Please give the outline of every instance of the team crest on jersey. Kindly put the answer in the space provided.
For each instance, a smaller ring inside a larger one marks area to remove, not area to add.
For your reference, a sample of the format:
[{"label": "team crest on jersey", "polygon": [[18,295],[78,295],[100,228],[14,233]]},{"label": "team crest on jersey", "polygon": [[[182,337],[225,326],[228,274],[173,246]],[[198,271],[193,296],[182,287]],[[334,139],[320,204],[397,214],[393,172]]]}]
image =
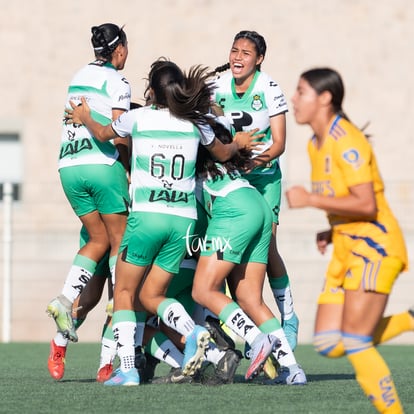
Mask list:
[{"label": "team crest on jersey", "polygon": [[361,165],[363,160],[361,158],[359,152],[355,149],[349,149],[342,154],[343,159],[348,163],[352,165],[355,169],[359,168]]},{"label": "team crest on jersey", "polygon": [[263,103],[259,95],[255,95],[254,94],[253,99],[251,106],[252,109],[258,111],[262,109],[263,107]]},{"label": "team crest on jersey", "polygon": [[324,170],[325,174],[330,174],[331,172],[331,158],[329,155],[325,157],[325,163]]}]

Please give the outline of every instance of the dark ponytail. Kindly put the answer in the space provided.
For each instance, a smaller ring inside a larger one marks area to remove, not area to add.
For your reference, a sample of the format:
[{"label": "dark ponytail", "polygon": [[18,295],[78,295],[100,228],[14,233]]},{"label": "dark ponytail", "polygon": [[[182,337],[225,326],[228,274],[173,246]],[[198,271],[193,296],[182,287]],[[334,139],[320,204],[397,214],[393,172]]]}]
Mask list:
[{"label": "dark ponytail", "polygon": [[114,24],[110,23],[106,23],[99,26],[92,26],[91,31],[92,35],[91,40],[94,50],[96,58],[101,58],[108,61],[111,60],[112,55],[115,50],[119,44],[126,45],[127,38],[125,33],[123,29]]},{"label": "dark ponytail", "polygon": [[226,64],[219,66],[214,69],[214,73],[216,74],[219,73],[224,72],[230,69],[230,65],[231,64],[227,63]]},{"label": "dark ponytail", "polygon": [[[217,167],[216,162],[208,150],[203,145],[199,145],[196,163],[196,171],[199,177],[204,178],[209,176],[214,180],[221,178],[224,174],[222,170]],[[252,155],[251,151],[244,149],[240,149],[232,158],[219,164],[224,166],[229,173],[244,170],[250,166],[250,160]],[[215,137],[224,144],[230,144],[233,140],[231,132],[223,125],[214,118],[210,118],[208,123],[212,128],[215,134]]]},{"label": "dark ponytail", "polygon": [[[210,99],[212,91],[213,85],[208,81],[211,75],[206,68],[199,65],[191,67],[187,75],[174,63],[165,58],[160,58],[152,64],[148,79],[148,85],[145,92],[145,97],[148,102],[161,107],[167,107],[173,115],[181,119],[187,120],[196,124],[206,124],[206,115],[210,111],[211,103]],[[153,92],[153,98],[149,101],[149,92],[151,88]]]}]

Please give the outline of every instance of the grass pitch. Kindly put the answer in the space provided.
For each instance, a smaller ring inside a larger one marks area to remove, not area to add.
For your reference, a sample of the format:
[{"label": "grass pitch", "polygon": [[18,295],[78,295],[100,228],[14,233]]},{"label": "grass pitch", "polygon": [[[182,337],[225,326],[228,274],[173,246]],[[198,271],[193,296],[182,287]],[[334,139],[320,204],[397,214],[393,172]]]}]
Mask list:
[{"label": "grass pitch", "polygon": [[[49,351],[49,343],[13,343],[0,345],[0,413],[64,414],[68,413],[127,414],[131,413],[166,414],[174,413],[255,414],[279,413],[316,414],[349,413],[372,414],[376,412],[363,394],[355,380],[352,368],[345,358],[331,360],[318,356],[310,345],[300,345],[294,353],[307,374],[309,383],[305,386],[270,386],[260,384],[260,379],[249,384],[243,380],[249,361],[243,360],[236,374],[235,383],[230,385],[208,386],[187,384],[141,385],[137,387],[106,387],[94,381],[99,358],[99,344],[70,344],[66,359],[66,370],[64,378],[59,383],[50,378],[47,369],[47,359]],[[414,413],[414,400],[413,375],[414,354],[412,346],[387,345],[379,348],[391,369],[406,413]],[[165,375],[170,368],[164,364],[158,364],[156,376]]]}]

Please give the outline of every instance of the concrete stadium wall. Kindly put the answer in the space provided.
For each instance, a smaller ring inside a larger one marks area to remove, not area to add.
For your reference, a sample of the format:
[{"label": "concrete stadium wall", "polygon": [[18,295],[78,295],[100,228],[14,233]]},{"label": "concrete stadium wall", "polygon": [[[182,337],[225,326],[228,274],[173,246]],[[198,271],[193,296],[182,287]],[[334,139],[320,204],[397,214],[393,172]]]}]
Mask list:
[{"label": "concrete stadium wall", "polygon": [[[276,79],[290,100],[301,72],[315,66],[330,66],[340,71],[346,84],[345,111],[357,125],[363,126],[367,121],[387,189],[388,198],[405,232],[410,256],[414,253],[414,223],[411,212],[414,206],[414,184],[412,162],[414,155],[411,126],[414,94],[414,82],[411,75],[414,62],[414,4],[408,0],[346,0],[298,0],[290,2],[275,0],[248,1],[192,0],[118,1],[98,0],[59,2],[51,0],[19,1],[0,0],[0,30],[3,60],[0,70],[0,133],[18,133],[22,143],[22,198],[13,207],[11,341],[48,341],[54,333],[54,323],[44,314],[48,301],[60,292],[65,276],[77,247],[80,224],[65,200],[56,169],[60,138],[60,124],[67,85],[75,70],[92,60],[90,27],[107,21],[125,26],[129,42],[129,58],[124,73],[131,83],[134,101],[142,102],[146,74],[151,63],[160,56],[168,57],[187,69],[194,64],[203,64],[213,68],[226,62],[234,34],[243,29],[256,30],[264,35],[269,48],[262,69]],[[316,300],[329,257],[317,255],[314,241],[315,233],[327,226],[323,213],[310,210],[289,211],[283,199],[278,244],[290,273],[296,308],[301,321],[300,342],[311,342]],[[298,183],[309,183],[309,168],[306,151],[310,129],[296,125],[288,113],[288,145],[282,159],[285,187]],[[400,312],[412,305],[413,273],[411,269],[397,281],[387,312]],[[105,301],[90,313],[89,319],[79,331],[80,341],[99,341]],[[3,294],[4,255],[0,252],[0,294]],[[394,342],[414,343],[414,335],[407,334]],[[0,202],[1,234],[3,230],[4,205]],[[0,173],[14,163],[10,161],[0,166]],[[266,297],[274,308],[274,303],[266,289]]]}]

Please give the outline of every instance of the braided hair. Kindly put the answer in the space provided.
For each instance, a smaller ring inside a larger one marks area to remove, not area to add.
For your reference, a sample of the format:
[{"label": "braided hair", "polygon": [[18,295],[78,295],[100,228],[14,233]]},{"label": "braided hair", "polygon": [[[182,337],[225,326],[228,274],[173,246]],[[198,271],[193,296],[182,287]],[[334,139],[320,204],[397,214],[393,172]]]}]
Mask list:
[{"label": "braided hair", "polygon": [[110,23],[106,23],[99,26],[93,26],[91,29],[92,35],[91,40],[94,50],[96,58],[101,58],[107,61],[110,60],[113,53],[119,44],[126,46],[127,38],[122,26],[121,28],[114,24]]}]

